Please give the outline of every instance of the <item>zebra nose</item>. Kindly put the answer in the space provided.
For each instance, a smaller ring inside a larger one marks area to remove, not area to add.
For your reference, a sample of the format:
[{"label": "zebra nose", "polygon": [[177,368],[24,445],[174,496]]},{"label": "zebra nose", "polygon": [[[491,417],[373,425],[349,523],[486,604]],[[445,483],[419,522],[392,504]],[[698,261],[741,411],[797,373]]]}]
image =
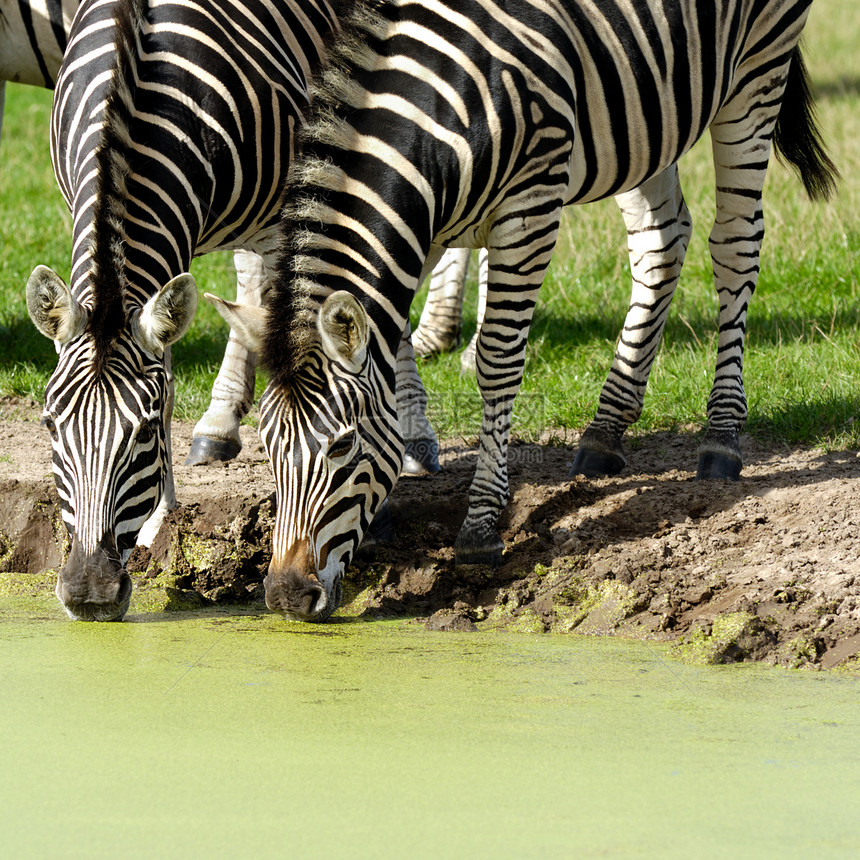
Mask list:
[{"label": "zebra nose", "polygon": [[109,547],[102,547],[87,557],[78,541],[74,540],[67,564],[59,572],[55,593],[72,619],[88,621],[106,621],[121,620],[128,610],[132,588],[132,580],[128,573],[123,569],[119,560]]},{"label": "zebra nose", "polygon": [[293,568],[278,570],[270,566],[268,574],[264,580],[266,603],[269,609],[292,619],[305,621],[316,620],[324,611],[328,602],[328,596],[326,590],[315,574],[305,574]]}]

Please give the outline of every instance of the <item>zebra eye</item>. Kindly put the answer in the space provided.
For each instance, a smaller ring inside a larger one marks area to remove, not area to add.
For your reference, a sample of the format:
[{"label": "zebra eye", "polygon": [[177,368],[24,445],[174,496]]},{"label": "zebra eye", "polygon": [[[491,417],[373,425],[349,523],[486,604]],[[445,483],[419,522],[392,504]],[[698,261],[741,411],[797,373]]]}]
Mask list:
[{"label": "zebra eye", "polygon": [[153,438],[154,432],[151,421],[144,421],[138,429],[136,436],[136,442],[143,444],[148,443]]},{"label": "zebra eye", "polygon": [[42,426],[46,428],[53,439],[57,439],[57,430],[55,422],[49,417],[43,417],[40,423]]},{"label": "zebra eye", "polygon": [[336,459],[346,456],[352,451],[355,445],[356,437],[355,431],[353,431],[333,441],[328,450],[327,454],[329,458]]}]

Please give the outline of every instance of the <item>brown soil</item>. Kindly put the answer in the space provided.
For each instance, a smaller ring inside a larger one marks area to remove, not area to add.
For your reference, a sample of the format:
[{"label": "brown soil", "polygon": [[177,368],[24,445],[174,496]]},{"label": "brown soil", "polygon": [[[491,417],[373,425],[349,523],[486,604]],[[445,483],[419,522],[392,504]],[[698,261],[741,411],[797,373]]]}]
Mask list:
[{"label": "brown soil", "polygon": [[[572,447],[555,439],[546,445],[514,444],[509,451],[512,498],[501,524],[507,550],[501,568],[455,567],[451,547],[466,508],[466,496],[475,461],[474,448],[457,441],[443,445],[443,473],[430,478],[401,480],[390,499],[398,537],[391,545],[365,546],[350,571],[342,615],[373,617],[408,614],[434,629],[468,630],[504,627],[518,630],[620,635],[673,641],[680,655],[706,662],[759,660],[793,666],[860,666],[860,512],[856,504],[860,453],[763,447],[747,436],[742,439],[746,462],[740,483],[695,481],[696,441],[693,435],[658,433],[629,441],[629,466],[620,477],[599,480],[567,479]],[[243,427],[245,448],[233,463],[191,468],[181,464],[190,444],[191,425],[174,426],[178,505],[149,551],[137,549],[128,565],[136,578],[139,612],[148,596],[164,608],[260,600],[268,552],[274,487],[255,430]],[[57,515],[47,434],[37,426],[38,410],[29,404],[0,404],[0,568],[14,588],[50,589],[50,576],[34,576],[60,565],[67,545]]]}]

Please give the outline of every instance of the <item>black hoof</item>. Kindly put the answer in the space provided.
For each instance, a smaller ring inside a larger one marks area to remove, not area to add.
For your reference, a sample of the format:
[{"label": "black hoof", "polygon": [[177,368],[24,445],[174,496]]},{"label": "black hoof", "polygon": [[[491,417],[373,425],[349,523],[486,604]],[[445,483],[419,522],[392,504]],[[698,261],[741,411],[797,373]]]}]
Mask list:
[{"label": "black hoof", "polygon": [[482,526],[468,528],[464,525],[455,543],[455,565],[484,565],[495,568],[501,565],[504,547],[504,543],[493,527]]},{"label": "black hoof", "polygon": [[405,444],[404,459],[401,474],[409,477],[422,476],[439,472],[441,469],[438,458],[439,447],[436,439],[426,439],[422,440],[408,440]]},{"label": "black hoof", "polygon": [[740,459],[723,454],[711,452],[704,452],[700,453],[697,475],[697,480],[728,480],[735,481],[739,480],[742,464]]},{"label": "black hoof", "polygon": [[185,461],[185,465],[205,465],[217,461],[225,461],[233,459],[238,455],[242,446],[236,442],[201,436],[193,438],[189,453]]},{"label": "black hoof", "polygon": [[471,547],[467,548],[461,547],[455,548],[455,565],[482,565],[495,568],[501,565],[503,556],[503,544],[497,548]]},{"label": "black hoof", "polygon": [[625,458],[617,454],[592,450],[585,448],[579,448],[577,452],[569,473],[570,478],[580,474],[588,478],[594,478],[618,475],[626,464]]}]

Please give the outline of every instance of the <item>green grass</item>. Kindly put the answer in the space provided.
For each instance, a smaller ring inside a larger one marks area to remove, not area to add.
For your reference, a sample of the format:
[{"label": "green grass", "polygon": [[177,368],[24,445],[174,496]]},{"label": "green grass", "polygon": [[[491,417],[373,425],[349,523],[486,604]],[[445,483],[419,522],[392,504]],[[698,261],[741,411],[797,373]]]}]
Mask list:
[{"label": "green grass", "polygon": [[[765,191],[766,233],[759,284],[749,312],[745,380],[750,406],[749,430],[759,438],[840,448],[860,444],[860,213],[860,74],[855,49],[860,42],[860,5],[854,0],[815,0],[805,35],[806,54],[818,96],[819,116],[828,147],[843,176],[836,199],[826,205],[808,202],[797,179],[778,163],[771,166]],[[582,428],[591,420],[630,298],[625,229],[612,200],[566,210],[559,245],[542,292],[530,339],[524,385],[515,410],[514,431],[532,437],[547,428]],[[0,159],[0,394],[39,398],[56,360],[52,345],[34,330],[25,312],[24,285],[32,267],[42,262],[69,276],[71,222],[52,175],[48,153],[49,93],[9,84]],[[695,228],[680,285],[653,370],[639,430],[701,427],[713,372],[717,310],[707,245],[713,214],[713,180],[707,138],[682,160],[681,173]],[[202,302],[193,327],[173,351],[177,382],[177,417],[193,421],[204,411],[226,340],[226,328],[208,304]],[[420,369],[430,396],[430,416],[441,435],[473,435],[479,429],[479,396],[473,379],[460,377],[458,353],[420,362]],[[201,288],[229,298],[234,288],[230,254],[215,254],[194,262],[192,269]],[[465,315],[464,342],[474,330],[476,290],[473,273]],[[413,307],[415,323],[423,303],[423,291]]]}]

